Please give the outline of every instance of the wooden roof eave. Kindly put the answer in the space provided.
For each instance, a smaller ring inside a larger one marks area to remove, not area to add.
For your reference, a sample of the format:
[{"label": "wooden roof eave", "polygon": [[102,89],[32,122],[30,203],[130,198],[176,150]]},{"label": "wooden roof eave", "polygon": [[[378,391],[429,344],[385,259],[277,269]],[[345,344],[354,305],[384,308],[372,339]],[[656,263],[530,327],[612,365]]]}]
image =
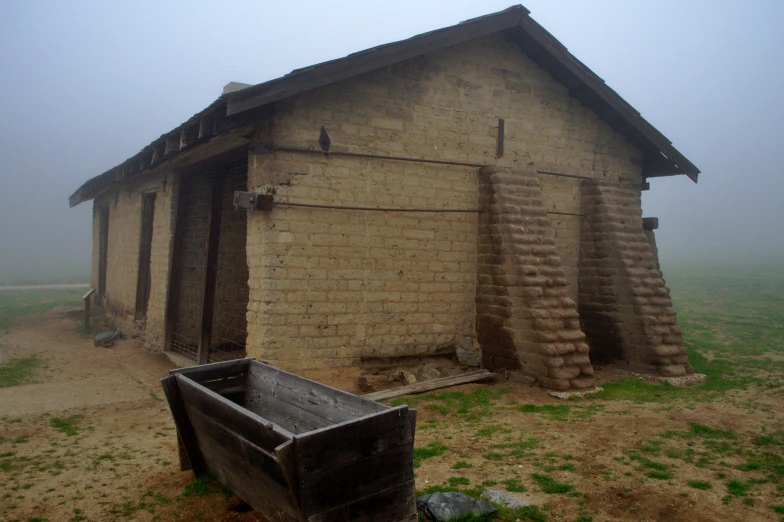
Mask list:
[{"label": "wooden roof eave", "polygon": [[648,122],[597,75],[576,58],[555,38],[529,16],[529,11],[520,4],[502,11],[466,21],[456,25],[415,36],[409,39],[372,48],[342,58],[300,69],[280,78],[225,95],[177,128],[159,138],[122,164],[86,182],[70,196],[69,203],[73,206],[90,199],[107,187],[144,171],[154,169],[185,151],[198,146],[241,123],[251,120],[276,101],[337,82],[370,71],[501,31],[518,44],[523,51],[569,89],[571,95],[593,110],[615,130],[637,146],[644,154],[643,175],[649,177],[685,174],[697,183],[699,169],[673,147],[671,142]]}]

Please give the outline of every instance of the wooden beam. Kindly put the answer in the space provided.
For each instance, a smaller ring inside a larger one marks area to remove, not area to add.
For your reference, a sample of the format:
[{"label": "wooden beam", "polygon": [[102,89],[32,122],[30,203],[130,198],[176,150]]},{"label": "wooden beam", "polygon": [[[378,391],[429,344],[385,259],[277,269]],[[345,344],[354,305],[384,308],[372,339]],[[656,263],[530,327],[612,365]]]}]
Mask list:
[{"label": "wooden beam", "polygon": [[215,286],[221,219],[224,173],[220,167],[216,167],[213,179],[211,207],[209,221],[209,231],[207,247],[205,273],[203,284],[201,315],[201,330],[198,347],[197,358],[197,364],[204,364],[208,362],[209,350],[211,346],[214,311]]},{"label": "wooden beam", "polygon": [[179,133],[173,133],[166,137],[165,142],[165,148],[164,155],[167,156],[174,154],[180,150],[181,134]]},{"label": "wooden beam", "polygon": [[362,398],[378,401],[391,398],[407,395],[412,395],[458,385],[495,379],[496,375],[488,370],[482,369],[455,376],[446,377],[420,382],[414,384],[367,394],[362,396]]},{"label": "wooden beam", "polygon": [[190,420],[175,376],[170,376],[161,380],[162,386],[175,422],[177,429],[178,436],[183,445],[192,469],[196,475],[200,475],[206,472],[206,465],[197,440],[193,426]]}]

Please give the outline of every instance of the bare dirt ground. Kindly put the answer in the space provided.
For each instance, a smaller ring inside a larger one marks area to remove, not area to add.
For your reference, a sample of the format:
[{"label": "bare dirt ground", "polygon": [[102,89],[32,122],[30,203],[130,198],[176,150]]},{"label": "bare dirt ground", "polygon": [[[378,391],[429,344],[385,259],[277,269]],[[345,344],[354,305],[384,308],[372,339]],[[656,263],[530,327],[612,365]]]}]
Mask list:
[{"label": "bare dirt ground", "polygon": [[[477,492],[489,487],[508,491],[537,507],[507,520],[620,521],[724,521],[781,520],[778,508],[784,504],[784,458],[784,406],[780,371],[744,386],[693,391],[630,381],[612,388],[621,375],[605,368],[597,373],[608,389],[597,397],[560,402],[539,389],[506,381],[489,386],[471,385],[400,400],[419,410],[415,457],[417,490],[440,488]],[[0,335],[6,360],[35,356],[43,365],[30,383],[0,388],[0,521],[206,520],[263,520],[253,512],[243,512],[241,502],[211,482],[193,480],[191,472],[179,472],[174,427],[158,381],[173,366],[164,355],[146,352],[138,340],[124,339],[111,348],[97,348],[76,333],[75,324],[56,310],[25,318]]]},{"label": "bare dirt ground", "polygon": [[0,388],[0,501],[0,521],[159,520],[260,520],[252,513],[240,514],[227,509],[234,500],[210,484],[203,485],[186,498],[181,495],[193,478],[192,474],[180,472],[173,423],[158,380],[167,375],[172,365],[164,355],[147,353],[136,339],[119,340],[113,348],[95,348],[90,339],[82,339],[74,333],[74,321],[66,319],[56,310],[39,316],[27,317],[9,331],[0,333],[0,341],[5,347],[7,359],[34,356],[44,364],[33,383]]}]

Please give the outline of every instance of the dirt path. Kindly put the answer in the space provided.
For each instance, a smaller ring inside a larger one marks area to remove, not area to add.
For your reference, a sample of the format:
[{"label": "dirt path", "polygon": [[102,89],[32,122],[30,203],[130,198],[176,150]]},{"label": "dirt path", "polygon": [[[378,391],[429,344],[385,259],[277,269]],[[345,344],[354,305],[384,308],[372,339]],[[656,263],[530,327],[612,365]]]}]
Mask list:
[{"label": "dirt path", "polygon": [[0,338],[9,359],[34,356],[43,363],[33,383],[0,389],[0,495],[0,521],[162,520],[187,519],[215,520],[257,519],[225,510],[231,500],[227,495],[207,491],[208,486],[187,498],[181,494],[194,476],[179,471],[174,427],[159,382],[173,365],[164,355],[147,353],[136,339],[119,340],[112,348],[94,348],[91,340],[79,338],[73,331],[74,322],[53,311],[41,316],[28,318],[10,331],[0,333]]}]

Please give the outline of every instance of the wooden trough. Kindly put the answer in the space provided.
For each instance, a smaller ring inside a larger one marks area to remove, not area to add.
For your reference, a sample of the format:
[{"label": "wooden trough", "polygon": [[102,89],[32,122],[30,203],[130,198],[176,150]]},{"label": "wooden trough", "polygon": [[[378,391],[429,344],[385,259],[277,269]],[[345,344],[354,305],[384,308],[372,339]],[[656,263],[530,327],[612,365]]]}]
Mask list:
[{"label": "wooden trough", "polygon": [[391,407],[291,374],[251,358],[174,370],[161,381],[187,458],[180,458],[183,469],[192,469],[196,475],[209,473],[265,517],[275,521],[375,521],[384,522],[413,521],[417,520],[413,466],[413,448],[416,412],[405,406]]}]

